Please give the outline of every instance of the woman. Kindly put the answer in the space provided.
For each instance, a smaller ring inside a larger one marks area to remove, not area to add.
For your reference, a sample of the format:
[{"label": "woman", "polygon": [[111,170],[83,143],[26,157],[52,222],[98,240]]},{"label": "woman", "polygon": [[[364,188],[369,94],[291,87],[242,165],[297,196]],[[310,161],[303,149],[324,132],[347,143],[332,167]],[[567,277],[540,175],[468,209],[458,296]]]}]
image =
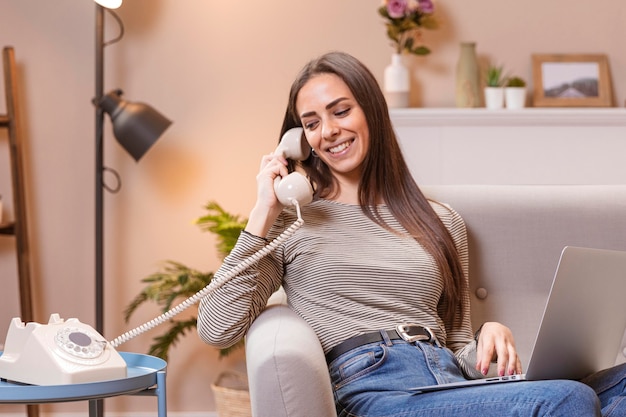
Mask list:
[{"label": "woman", "polygon": [[[300,125],[313,154],[300,164],[314,186],[315,200],[301,209],[305,224],[285,243],[201,302],[198,321],[199,334],[206,342],[219,347],[231,345],[244,335],[273,292],[283,284],[291,307],[310,324],[318,336],[327,358],[339,416],[586,416],[600,416],[600,399],[588,385],[573,381],[524,382],[415,394],[409,388],[481,377],[495,360],[500,376],[523,372],[510,329],[498,323],[485,323],[474,336],[471,330],[467,274],[468,258],[464,222],[452,208],[426,199],[412,179],[395,137],[384,98],[370,70],[350,55],[333,51],[311,62],[303,69],[292,86],[281,133]],[[275,154],[263,156],[257,179],[257,199],[244,232],[217,275],[224,274],[266,244],[296,220],[294,209],[281,206],[274,193],[273,181],[293,169],[292,163]],[[622,370],[612,370],[600,379],[613,389],[602,394],[602,407],[609,413],[609,399],[623,391]]]}]

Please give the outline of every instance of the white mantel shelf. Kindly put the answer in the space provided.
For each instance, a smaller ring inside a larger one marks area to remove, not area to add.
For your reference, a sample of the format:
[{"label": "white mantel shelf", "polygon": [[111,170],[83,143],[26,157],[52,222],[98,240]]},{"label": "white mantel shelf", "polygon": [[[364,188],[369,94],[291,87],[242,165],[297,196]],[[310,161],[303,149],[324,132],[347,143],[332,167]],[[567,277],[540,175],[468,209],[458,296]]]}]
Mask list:
[{"label": "white mantel shelf", "polygon": [[453,126],[508,126],[531,125],[554,126],[570,125],[583,126],[626,126],[626,108],[526,108],[518,110],[503,109],[499,110],[491,110],[484,108],[404,108],[400,109],[391,109],[390,113],[395,126],[438,126],[442,125]]},{"label": "white mantel shelf", "polygon": [[483,108],[468,109],[452,108],[408,108],[404,109],[391,109],[390,116],[408,164],[418,183],[426,185],[453,184],[626,184],[626,108],[527,108],[519,110],[490,110]]}]

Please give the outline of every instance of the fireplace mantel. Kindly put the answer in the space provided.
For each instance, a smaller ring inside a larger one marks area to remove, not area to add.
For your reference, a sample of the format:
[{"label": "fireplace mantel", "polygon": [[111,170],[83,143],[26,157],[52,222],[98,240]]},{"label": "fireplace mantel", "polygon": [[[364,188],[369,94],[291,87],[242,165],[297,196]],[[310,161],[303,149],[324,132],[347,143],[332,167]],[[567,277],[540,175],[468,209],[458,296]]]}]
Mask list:
[{"label": "fireplace mantel", "polygon": [[457,109],[453,108],[411,108],[391,110],[391,118],[413,175],[419,184],[626,184],[626,108],[529,108],[518,110]]}]

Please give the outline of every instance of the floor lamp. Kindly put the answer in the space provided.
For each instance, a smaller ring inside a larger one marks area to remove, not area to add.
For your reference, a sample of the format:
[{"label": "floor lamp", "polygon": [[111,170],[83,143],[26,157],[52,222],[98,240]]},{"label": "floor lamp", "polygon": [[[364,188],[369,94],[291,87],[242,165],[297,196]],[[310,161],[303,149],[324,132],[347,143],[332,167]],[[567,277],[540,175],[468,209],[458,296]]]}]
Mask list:
[{"label": "floor lamp", "polygon": [[[103,133],[105,113],[110,115],[113,126],[113,132],[116,139],[137,162],[144,154],[169,126],[172,122],[146,104],[128,102],[122,99],[122,91],[118,89],[104,95],[104,48],[107,44],[104,39],[104,7],[113,9],[121,6],[122,0],[96,0],[95,39],[95,98],[91,101],[95,106],[95,217],[95,328],[100,334],[104,334],[104,254],[103,239],[104,161]],[[103,400],[90,401],[89,416],[104,417],[104,407]],[[122,34],[123,28],[118,18]]]},{"label": "floor lamp", "polygon": [[95,309],[96,317],[95,328],[102,335],[104,331],[104,305],[103,230],[104,158],[103,133],[105,113],[110,116],[113,126],[114,136],[123,148],[137,161],[145,154],[172,122],[163,116],[151,107],[143,103],[133,103],[121,99],[122,91],[118,89],[111,91],[105,95],[103,90],[104,66],[104,49],[106,45],[104,39],[104,7],[111,8],[118,8],[123,0],[96,0],[96,22],[95,47],[96,51],[95,64],[95,97],[93,101],[96,116],[95,125],[96,158],[95,165],[95,204],[96,208],[95,217],[96,224],[95,233]]}]

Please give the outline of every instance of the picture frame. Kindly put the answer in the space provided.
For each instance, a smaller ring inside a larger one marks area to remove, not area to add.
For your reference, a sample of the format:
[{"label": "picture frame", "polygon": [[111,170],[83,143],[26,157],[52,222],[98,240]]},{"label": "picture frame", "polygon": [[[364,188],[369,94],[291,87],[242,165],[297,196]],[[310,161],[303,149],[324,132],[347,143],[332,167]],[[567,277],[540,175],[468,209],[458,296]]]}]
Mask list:
[{"label": "picture frame", "polygon": [[607,56],[603,54],[532,54],[533,82],[533,105],[537,107],[609,107],[613,105],[612,90]]}]

